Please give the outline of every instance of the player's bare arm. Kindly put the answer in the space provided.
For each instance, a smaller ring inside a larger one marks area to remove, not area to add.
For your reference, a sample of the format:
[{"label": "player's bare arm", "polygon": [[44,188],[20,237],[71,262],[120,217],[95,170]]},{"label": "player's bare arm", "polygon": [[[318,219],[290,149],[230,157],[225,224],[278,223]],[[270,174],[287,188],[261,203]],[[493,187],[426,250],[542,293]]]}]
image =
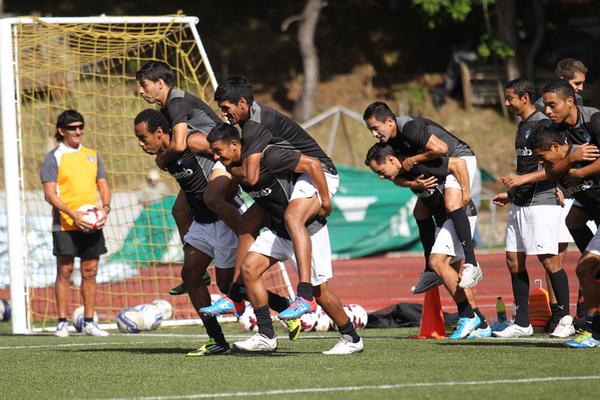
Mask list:
[{"label": "player's bare arm", "polygon": [[103,215],[97,223],[97,227],[100,228],[105,224],[108,213],[111,211],[110,202],[111,204],[111,192],[106,179],[105,178],[101,178],[96,180],[98,190],[100,195],[101,202],[103,211],[104,211]]},{"label": "player's bare arm", "polygon": [[243,160],[241,166],[231,167],[229,170],[233,176],[241,182],[248,185],[252,186],[256,184],[260,177],[260,163],[262,155],[261,153],[256,153],[250,155]]},{"label": "player's bare arm", "polygon": [[409,171],[416,165],[420,163],[447,155],[448,151],[448,145],[443,141],[433,134],[432,133],[427,142],[426,146],[426,150],[424,153],[409,157],[405,158],[402,163],[402,167],[406,170]]},{"label": "player's bare arm", "polygon": [[191,151],[195,153],[212,154],[209,143],[208,143],[206,134],[201,132],[197,132],[192,134],[187,137],[187,148]]},{"label": "player's bare arm", "polygon": [[169,145],[164,152],[157,156],[156,161],[158,167],[165,170],[167,164],[171,162],[176,160],[179,156],[187,147],[187,124],[182,122],[183,123],[179,123],[172,127],[172,131],[171,138]]},{"label": "player's bare arm", "polygon": [[547,172],[543,169],[538,170],[538,171],[520,175],[514,174],[510,174],[505,176],[501,178],[502,181],[509,189],[515,187],[538,182],[543,181],[548,179],[546,173]]}]

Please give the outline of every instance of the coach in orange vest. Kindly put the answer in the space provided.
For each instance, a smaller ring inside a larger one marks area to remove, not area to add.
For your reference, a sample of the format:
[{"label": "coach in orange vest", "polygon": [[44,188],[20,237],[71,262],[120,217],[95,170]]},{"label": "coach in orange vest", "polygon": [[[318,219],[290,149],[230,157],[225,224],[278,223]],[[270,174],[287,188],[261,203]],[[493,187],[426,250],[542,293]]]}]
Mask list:
[{"label": "coach in orange vest", "polygon": [[[81,144],[84,132],[84,118],[78,111],[70,109],[63,112],[58,116],[55,136],[59,145],[48,153],[43,162],[40,173],[45,199],[53,208],[52,234],[53,238],[53,253],[57,258],[57,275],[55,285],[55,293],[59,319],[55,336],[66,338],[69,334],[67,317],[67,295],[71,280],[75,256],[80,258],[82,279],[81,292],[84,303],[84,321],[82,325],[82,334],[92,336],[107,336],[108,333],[100,329],[93,321],[96,296],[96,276],[100,255],[107,252],[102,227],[110,210],[111,193],[107,183],[104,166],[96,151],[85,147]],[[79,209],[82,205],[98,205],[98,191],[100,195],[102,214],[94,226],[82,218],[86,214]]]}]

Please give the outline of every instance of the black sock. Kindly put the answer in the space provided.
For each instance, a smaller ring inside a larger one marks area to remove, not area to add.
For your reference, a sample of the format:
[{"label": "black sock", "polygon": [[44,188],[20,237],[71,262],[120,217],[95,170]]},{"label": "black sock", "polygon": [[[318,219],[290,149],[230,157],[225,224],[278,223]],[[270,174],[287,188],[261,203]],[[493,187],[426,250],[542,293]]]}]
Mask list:
[{"label": "black sock", "polygon": [[587,314],[585,318],[584,330],[585,330],[588,332],[592,333],[593,317],[595,316],[592,314]]},{"label": "black sock", "polygon": [[487,322],[484,315],[481,312],[478,307],[474,309],[473,310],[478,317],[480,318],[481,322],[478,328],[483,329],[487,328],[488,326]]},{"label": "black sock", "polygon": [[569,314],[569,295],[568,278],[566,272],[562,269],[556,272],[548,274],[554,291],[557,302],[557,306],[559,314],[561,318]]},{"label": "black sock", "polygon": [[585,318],[586,313],[585,306],[583,291],[580,287],[578,293],[578,299],[576,305],[576,317],[581,318]]},{"label": "black sock", "polygon": [[594,339],[599,340],[600,340],[600,314],[595,314],[592,319],[592,335]]},{"label": "black sock", "polygon": [[309,301],[313,301],[313,286],[311,283],[303,282],[299,282],[297,286],[297,290],[298,296],[299,296]]},{"label": "black sock", "polygon": [[229,346],[225,338],[220,325],[218,322],[216,317],[212,317],[207,319],[203,319],[203,323],[207,332],[208,336],[215,340],[217,344],[224,346]]},{"label": "black sock", "polygon": [[474,312],[471,306],[467,300],[465,300],[459,303],[456,303],[459,315],[462,318],[474,318]]},{"label": "black sock", "polygon": [[356,343],[360,341],[360,337],[357,333],[353,323],[349,320],[346,324],[338,328],[338,332],[339,331],[341,335],[347,335],[351,337],[353,343]]},{"label": "black sock", "polygon": [[558,322],[562,317],[561,313],[561,309],[559,307],[558,303],[551,303],[550,305],[551,313],[551,317],[550,319],[555,322]]},{"label": "black sock", "polygon": [[416,219],[417,226],[419,231],[419,237],[423,247],[423,251],[425,259],[425,271],[429,271],[432,272],[428,262],[435,239],[435,233],[436,227],[433,217],[428,218],[423,220]]},{"label": "black sock", "polygon": [[530,325],[528,304],[530,283],[527,271],[516,273],[511,273],[511,280],[515,305],[516,310],[516,314],[514,323],[522,327],[527,327]]},{"label": "black sock", "polygon": [[246,289],[244,285],[238,282],[233,282],[230,287],[228,295],[229,298],[235,302],[240,302],[245,299],[246,293]]},{"label": "black sock", "polygon": [[275,335],[271,317],[269,311],[269,306],[263,306],[254,310],[257,320],[258,332],[263,335],[270,339],[274,339]]},{"label": "black sock", "polygon": [[84,325],[86,325],[88,323],[93,323],[93,318],[90,318],[84,317]]},{"label": "black sock", "polygon": [[460,208],[448,214],[453,222],[457,236],[462,244],[465,256],[465,263],[471,264],[476,266],[477,264],[474,251],[470,225],[468,218],[464,209]]},{"label": "black sock", "polygon": [[58,318],[58,323],[65,322],[67,322],[67,318]]},{"label": "black sock", "polygon": [[286,310],[289,305],[289,304],[288,300],[284,297],[272,292],[268,291],[268,302],[269,308],[275,311],[280,312]]},{"label": "black sock", "polygon": [[589,242],[590,242],[594,235],[591,230],[587,225],[578,228],[572,229],[568,229],[575,242],[580,252],[583,254]]}]

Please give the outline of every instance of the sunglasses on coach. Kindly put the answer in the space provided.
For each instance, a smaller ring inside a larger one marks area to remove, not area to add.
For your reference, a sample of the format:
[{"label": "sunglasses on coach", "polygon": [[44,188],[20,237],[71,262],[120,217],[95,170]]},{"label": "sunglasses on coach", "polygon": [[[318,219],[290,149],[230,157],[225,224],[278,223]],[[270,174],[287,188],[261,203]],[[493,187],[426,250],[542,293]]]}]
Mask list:
[{"label": "sunglasses on coach", "polygon": [[66,125],[61,128],[68,131],[75,131],[78,129],[83,130],[84,128],[84,124],[81,124],[77,125]]}]

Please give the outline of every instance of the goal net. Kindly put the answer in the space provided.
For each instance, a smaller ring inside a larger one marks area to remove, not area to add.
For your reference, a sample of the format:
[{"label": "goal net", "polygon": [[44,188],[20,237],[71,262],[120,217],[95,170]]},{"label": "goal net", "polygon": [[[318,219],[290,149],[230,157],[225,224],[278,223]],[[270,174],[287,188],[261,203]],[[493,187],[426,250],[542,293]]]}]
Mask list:
[{"label": "goal net", "polygon": [[[171,297],[167,292],[169,288],[178,284],[183,252],[171,210],[178,189],[174,180],[164,173],[159,176],[163,190],[150,189],[146,179],[155,161],[139,149],[132,129],[134,116],[148,105],[137,94],[136,71],[147,61],[158,60],[168,63],[176,73],[175,86],[194,94],[210,104],[216,81],[195,26],[198,19],[179,15],[166,17],[17,18],[0,21],[0,70],[2,106],[4,180],[0,193],[0,298],[11,298],[13,310],[13,333],[24,333],[56,326],[57,314],[53,287],[56,276],[56,260],[52,254],[51,209],[44,199],[39,170],[45,154],[57,145],[54,137],[56,117],[67,108],[79,110],[87,122],[83,144],[98,151],[106,167],[109,185],[113,193],[112,210],[104,231],[109,253],[101,258],[98,274],[97,312],[101,322],[111,322],[119,310],[163,298],[173,304],[177,320],[198,318],[187,296]],[[280,270],[267,277],[269,287],[283,295],[288,295],[290,290],[288,276]],[[68,300],[69,313],[82,303],[79,288],[81,281],[76,265]],[[210,293],[219,293],[213,283]]]}]

